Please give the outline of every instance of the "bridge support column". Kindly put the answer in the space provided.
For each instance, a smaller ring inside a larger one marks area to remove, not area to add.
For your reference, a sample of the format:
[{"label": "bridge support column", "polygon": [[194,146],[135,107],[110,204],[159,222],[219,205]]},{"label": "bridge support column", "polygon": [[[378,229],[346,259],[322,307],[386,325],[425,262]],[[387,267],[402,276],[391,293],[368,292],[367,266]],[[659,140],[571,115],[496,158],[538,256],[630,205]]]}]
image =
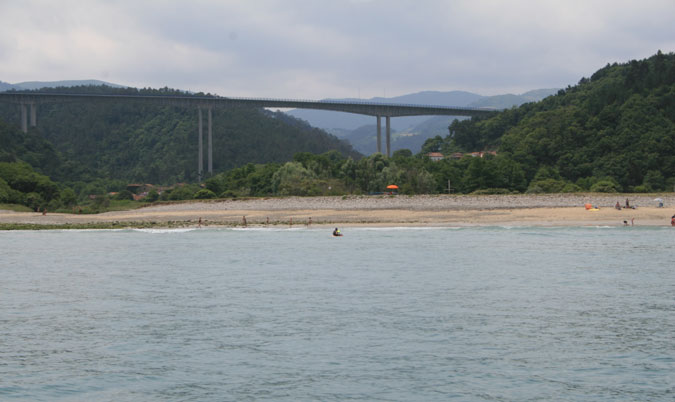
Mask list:
[{"label": "bridge support column", "polygon": [[30,125],[31,127],[35,127],[37,126],[36,117],[36,105],[35,103],[31,103],[30,106]]},{"label": "bridge support column", "polygon": [[24,102],[20,104],[21,110],[21,129],[23,133],[27,133],[28,129],[28,125],[27,106]]},{"label": "bridge support column", "polygon": [[391,137],[390,116],[386,116],[386,156],[389,157],[391,156],[391,152],[390,145],[391,141],[390,137]]},{"label": "bridge support column", "polygon": [[202,181],[203,167],[203,128],[202,115],[202,111],[201,107],[198,107],[198,179],[200,183]]},{"label": "bridge support column", "polygon": [[378,115],[377,118],[377,143],[376,141],[377,147],[377,152],[380,153],[382,152],[381,147],[381,116]]},{"label": "bridge support column", "polygon": [[208,172],[210,177],[213,173],[213,160],[212,137],[212,109],[210,106],[208,109]]}]

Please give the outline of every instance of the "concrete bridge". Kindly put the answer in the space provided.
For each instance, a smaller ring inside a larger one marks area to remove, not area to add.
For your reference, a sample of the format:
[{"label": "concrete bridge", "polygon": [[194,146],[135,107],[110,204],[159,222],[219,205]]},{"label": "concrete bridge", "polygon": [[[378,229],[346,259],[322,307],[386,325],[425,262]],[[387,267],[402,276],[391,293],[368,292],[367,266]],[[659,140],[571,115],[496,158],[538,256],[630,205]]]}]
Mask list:
[{"label": "concrete bridge", "polygon": [[217,108],[224,108],[240,106],[259,108],[277,108],[312,109],[335,111],[366,115],[376,117],[377,125],[377,152],[382,152],[382,118],[385,117],[386,131],[386,155],[391,157],[391,131],[390,119],[394,117],[427,115],[432,116],[446,115],[453,116],[483,116],[495,113],[493,109],[406,104],[380,103],[352,101],[321,101],[256,98],[240,98],[209,96],[151,95],[130,95],[76,94],[4,92],[0,94],[0,102],[14,103],[20,106],[21,114],[21,130],[27,132],[29,124],[33,127],[37,126],[36,109],[38,104],[66,102],[139,102],[158,105],[196,108],[198,112],[198,172],[201,181],[203,170],[203,123],[202,110],[206,110],[208,122],[208,172],[212,174],[212,109]]}]

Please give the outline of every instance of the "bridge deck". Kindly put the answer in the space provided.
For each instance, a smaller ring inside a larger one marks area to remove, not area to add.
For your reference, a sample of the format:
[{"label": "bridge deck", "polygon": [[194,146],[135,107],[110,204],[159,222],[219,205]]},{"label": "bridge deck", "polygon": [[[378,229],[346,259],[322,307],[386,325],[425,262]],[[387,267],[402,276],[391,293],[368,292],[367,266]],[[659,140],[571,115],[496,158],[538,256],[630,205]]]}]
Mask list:
[{"label": "bridge deck", "polygon": [[30,104],[51,103],[67,101],[127,101],[144,102],[156,104],[188,107],[219,108],[237,106],[243,106],[267,108],[284,108],[313,109],[335,111],[374,116],[390,116],[388,117],[431,115],[469,116],[483,116],[497,112],[492,109],[461,107],[453,107],[434,105],[423,105],[344,101],[321,101],[259,98],[241,98],[186,96],[132,95],[61,94],[45,93],[5,92],[0,94],[0,101],[22,104]]}]

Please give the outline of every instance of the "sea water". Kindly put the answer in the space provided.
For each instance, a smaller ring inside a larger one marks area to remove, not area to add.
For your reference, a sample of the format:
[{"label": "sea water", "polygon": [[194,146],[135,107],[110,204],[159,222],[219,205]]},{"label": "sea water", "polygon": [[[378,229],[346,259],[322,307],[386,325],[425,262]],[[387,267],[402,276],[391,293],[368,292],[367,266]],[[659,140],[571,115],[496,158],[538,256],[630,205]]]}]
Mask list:
[{"label": "sea water", "polygon": [[0,231],[0,400],[134,401],[351,400],[429,401],[462,400],[513,400],[622,401],[675,399],[675,230],[669,228],[342,228],[344,237],[332,238],[330,228],[306,228],[83,231]]}]

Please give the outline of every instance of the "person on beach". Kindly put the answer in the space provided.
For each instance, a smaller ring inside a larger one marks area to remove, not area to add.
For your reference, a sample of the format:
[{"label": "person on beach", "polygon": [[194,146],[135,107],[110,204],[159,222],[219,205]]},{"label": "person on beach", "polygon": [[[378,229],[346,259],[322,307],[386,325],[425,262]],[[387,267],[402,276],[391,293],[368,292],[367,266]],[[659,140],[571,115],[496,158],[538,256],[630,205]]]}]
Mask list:
[{"label": "person on beach", "polygon": [[630,208],[629,199],[627,198],[625,202],[625,206],[624,208],[628,209]]},{"label": "person on beach", "polygon": [[625,219],[623,222],[624,226],[628,226],[628,223]]},{"label": "person on beach", "polygon": [[242,218],[242,224],[245,228],[247,225],[246,217],[244,215]]},{"label": "person on beach", "polygon": [[617,210],[621,210],[621,207],[619,202],[617,200],[615,207]]},{"label": "person on beach", "polygon": [[339,229],[338,228],[334,228],[336,229],[333,232],[333,236],[340,236],[342,235]]},{"label": "person on beach", "polygon": [[675,216],[674,214],[671,218],[671,226],[675,226]]}]

